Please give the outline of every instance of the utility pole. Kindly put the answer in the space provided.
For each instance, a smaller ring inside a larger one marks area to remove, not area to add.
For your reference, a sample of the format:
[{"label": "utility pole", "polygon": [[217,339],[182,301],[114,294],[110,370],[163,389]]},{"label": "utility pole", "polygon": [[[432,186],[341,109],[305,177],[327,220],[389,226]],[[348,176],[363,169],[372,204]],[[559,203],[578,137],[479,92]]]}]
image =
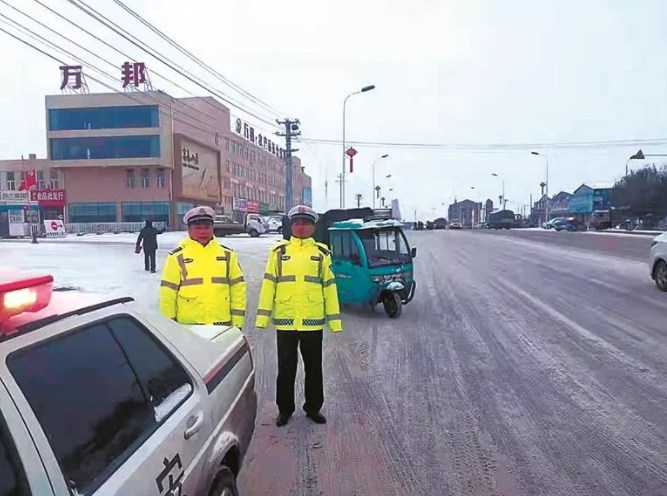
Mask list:
[{"label": "utility pole", "polygon": [[288,212],[293,206],[293,153],[299,151],[298,149],[292,149],[292,139],[296,139],[301,135],[299,119],[291,119],[287,118],[282,121],[276,120],[277,124],[284,126],[285,130],[284,132],[275,132],[277,136],[285,137],[286,142],[285,155],[285,180],[285,212]]},{"label": "utility pole", "polygon": [[361,203],[363,196],[362,194],[358,193],[354,195],[357,203],[357,208],[361,208]]}]

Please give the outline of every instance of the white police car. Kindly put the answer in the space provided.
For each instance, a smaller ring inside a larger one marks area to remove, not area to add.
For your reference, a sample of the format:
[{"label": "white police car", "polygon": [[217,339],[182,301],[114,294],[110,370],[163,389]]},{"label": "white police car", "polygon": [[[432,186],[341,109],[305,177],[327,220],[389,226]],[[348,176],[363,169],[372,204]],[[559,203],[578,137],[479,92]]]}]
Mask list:
[{"label": "white police car", "polygon": [[155,495],[185,496],[206,495],[237,495],[236,478],[254,430],[257,402],[254,389],[255,375],[249,344],[237,328],[193,325],[191,331],[160,315],[138,307],[130,297],[91,304],[82,300],[84,295],[54,291],[52,276],[10,281],[0,273],[0,496],[39,495],[120,495],[124,496]]}]

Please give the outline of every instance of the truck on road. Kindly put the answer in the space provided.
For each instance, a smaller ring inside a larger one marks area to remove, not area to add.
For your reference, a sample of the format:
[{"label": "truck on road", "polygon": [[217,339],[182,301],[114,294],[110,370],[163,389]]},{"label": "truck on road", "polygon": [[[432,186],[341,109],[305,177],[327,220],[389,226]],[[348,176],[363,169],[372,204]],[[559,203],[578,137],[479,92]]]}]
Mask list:
[{"label": "truck on road", "polygon": [[248,233],[251,237],[258,237],[262,234],[269,233],[269,226],[259,214],[249,213],[244,216],[243,222],[237,222],[227,216],[221,215],[216,215],[214,222],[214,235],[217,237],[223,237],[227,235]]}]

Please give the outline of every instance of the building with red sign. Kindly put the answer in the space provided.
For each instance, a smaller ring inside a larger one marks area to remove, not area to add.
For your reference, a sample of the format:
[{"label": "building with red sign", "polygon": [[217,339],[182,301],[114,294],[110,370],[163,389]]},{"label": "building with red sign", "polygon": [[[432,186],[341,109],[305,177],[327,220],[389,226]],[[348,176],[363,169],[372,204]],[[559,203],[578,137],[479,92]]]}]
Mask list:
[{"label": "building with red sign", "polygon": [[[37,184],[27,199],[28,208],[39,212],[40,220],[64,218],[67,223],[142,222],[147,219],[168,222],[172,228],[180,227],[183,214],[196,205],[208,205],[225,214],[240,216],[246,212],[272,213],[284,211],[285,173],[283,153],[279,146],[253,130],[253,136],[235,121],[233,126],[228,108],[209,97],[176,99],[160,91],[118,93],[53,95],[46,98],[47,159],[38,159],[32,154],[27,160],[0,160],[0,191],[17,191],[26,173],[37,169]],[[311,179],[305,173],[298,157],[294,157],[294,203],[311,202]],[[0,201],[0,211],[24,207]],[[10,193],[13,204],[24,199]]]}]

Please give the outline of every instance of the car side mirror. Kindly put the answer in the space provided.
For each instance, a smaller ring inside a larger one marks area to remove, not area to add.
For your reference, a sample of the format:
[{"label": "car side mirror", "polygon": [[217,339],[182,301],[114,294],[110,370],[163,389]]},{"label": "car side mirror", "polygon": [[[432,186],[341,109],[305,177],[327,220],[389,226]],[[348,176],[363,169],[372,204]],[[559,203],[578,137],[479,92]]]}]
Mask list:
[{"label": "car side mirror", "polygon": [[417,253],[417,249],[416,247],[412,247],[411,250],[411,256],[413,259],[416,258]]}]

